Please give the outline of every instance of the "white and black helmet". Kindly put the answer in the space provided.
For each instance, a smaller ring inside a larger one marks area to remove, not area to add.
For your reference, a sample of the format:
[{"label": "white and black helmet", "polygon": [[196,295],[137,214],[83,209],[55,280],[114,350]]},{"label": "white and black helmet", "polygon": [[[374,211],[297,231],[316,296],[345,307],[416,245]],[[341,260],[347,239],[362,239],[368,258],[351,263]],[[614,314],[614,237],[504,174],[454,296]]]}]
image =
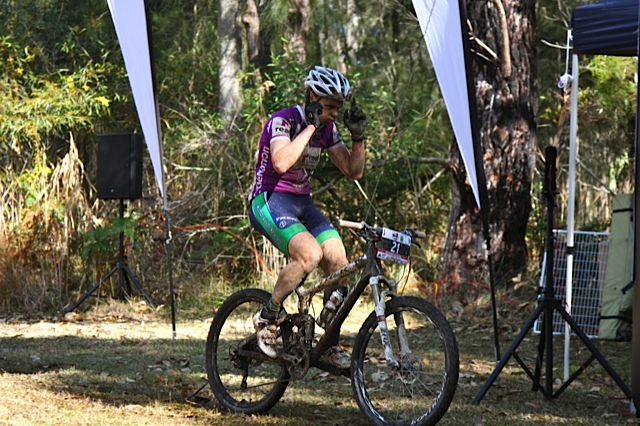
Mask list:
[{"label": "white and black helmet", "polygon": [[336,70],[319,66],[315,66],[309,73],[304,83],[306,88],[310,88],[316,95],[333,99],[337,101],[349,101],[352,95],[349,82],[343,74]]}]

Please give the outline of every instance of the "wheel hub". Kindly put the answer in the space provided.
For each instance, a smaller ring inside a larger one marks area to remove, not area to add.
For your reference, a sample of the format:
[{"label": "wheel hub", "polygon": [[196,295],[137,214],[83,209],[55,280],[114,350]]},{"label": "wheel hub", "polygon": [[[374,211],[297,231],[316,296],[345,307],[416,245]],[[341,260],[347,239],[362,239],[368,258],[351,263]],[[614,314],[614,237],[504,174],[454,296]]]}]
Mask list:
[{"label": "wheel hub", "polygon": [[420,373],[422,369],[422,365],[419,359],[415,355],[408,353],[410,354],[401,354],[399,357],[399,365],[398,376],[401,381],[405,384],[413,384],[417,380]]}]

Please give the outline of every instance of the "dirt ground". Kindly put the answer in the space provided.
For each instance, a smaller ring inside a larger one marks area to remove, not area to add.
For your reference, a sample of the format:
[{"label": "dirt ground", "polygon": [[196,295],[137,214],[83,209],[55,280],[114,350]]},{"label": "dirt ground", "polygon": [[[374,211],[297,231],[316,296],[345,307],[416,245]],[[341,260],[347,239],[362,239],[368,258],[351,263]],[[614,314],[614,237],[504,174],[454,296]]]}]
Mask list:
[{"label": "dirt ground", "polygon": [[[62,319],[30,320],[19,318],[0,318],[0,424],[5,425],[241,425],[367,425],[353,398],[349,380],[312,370],[303,381],[292,383],[282,399],[268,415],[250,417],[220,412],[207,386],[204,365],[204,346],[211,318],[177,322],[175,339],[170,323],[151,312],[111,311],[72,315]],[[638,424],[638,419],[631,413],[629,400],[597,361],[592,362],[558,397],[547,401],[540,392],[532,391],[532,381],[514,359],[510,360],[478,404],[471,404],[495,367],[493,330],[485,321],[460,317],[451,320],[460,348],[460,378],[454,402],[440,425],[619,425]],[[594,341],[599,350],[626,384],[630,386],[630,343]],[[525,364],[534,365],[539,336],[531,333],[519,347],[517,353]],[[562,384],[562,337],[554,337],[554,385],[556,390]],[[515,337],[522,323],[512,319],[512,325],[502,327],[501,338],[503,354]],[[572,343],[572,370],[589,359],[589,354],[578,339]],[[347,349],[354,334],[351,330],[345,330],[343,341]]]}]

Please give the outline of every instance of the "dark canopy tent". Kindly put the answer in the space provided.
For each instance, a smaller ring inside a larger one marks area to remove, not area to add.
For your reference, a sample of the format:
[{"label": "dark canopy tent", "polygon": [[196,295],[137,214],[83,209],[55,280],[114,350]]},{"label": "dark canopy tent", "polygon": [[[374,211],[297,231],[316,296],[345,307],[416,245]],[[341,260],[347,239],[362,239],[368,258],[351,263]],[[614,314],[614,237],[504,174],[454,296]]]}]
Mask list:
[{"label": "dark canopy tent", "polygon": [[638,18],[639,0],[606,0],[601,2],[577,7],[573,10],[571,22],[573,37],[573,54],[593,54],[627,56],[637,56]]},{"label": "dark canopy tent", "polygon": [[[588,54],[594,54],[624,56],[638,56],[638,37],[640,0],[606,0],[596,3],[577,7],[573,10],[571,23],[573,39],[573,69],[574,83],[577,87],[577,55]],[[637,409],[640,404],[640,291],[634,290],[633,313],[632,348],[632,363],[631,367],[632,383],[631,387],[633,407],[638,415]],[[634,279],[640,276],[640,228],[634,220],[635,237],[634,248]],[[635,174],[636,189],[640,180],[640,150],[636,149],[635,156],[636,167]],[[634,218],[639,211],[640,199],[636,190],[634,206]],[[636,111],[636,123],[635,146],[638,147],[638,114]],[[576,125],[572,116],[572,128]],[[572,110],[576,110],[577,104],[572,106]]]}]

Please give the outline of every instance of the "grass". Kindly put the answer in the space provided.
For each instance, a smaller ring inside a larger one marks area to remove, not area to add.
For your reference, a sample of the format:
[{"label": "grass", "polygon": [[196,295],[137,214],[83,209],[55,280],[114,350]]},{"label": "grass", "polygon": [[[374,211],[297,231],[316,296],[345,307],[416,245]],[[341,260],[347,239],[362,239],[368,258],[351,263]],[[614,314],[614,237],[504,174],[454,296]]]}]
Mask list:
[{"label": "grass", "polygon": [[[93,307],[86,313],[68,315],[66,319],[32,320],[5,317],[0,326],[0,425],[223,425],[368,425],[353,399],[349,380],[312,369],[303,381],[292,383],[282,399],[266,416],[247,416],[220,412],[207,386],[204,368],[204,345],[211,318],[184,321],[178,313],[177,337],[173,340],[171,325],[159,312],[150,311],[144,304],[114,303]],[[467,312],[450,320],[456,332],[461,356],[460,380],[454,401],[440,425],[607,425],[637,424],[637,419],[629,411],[629,401],[596,360],[557,398],[547,401],[540,392],[532,392],[532,381],[512,358],[479,403],[470,404],[495,367],[493,331],[489,321]],[[594,343],[629,387],[631,344],[593,339]],[[527,319],[528,310],[514,309],[509,316],[501,310],[501,347],[503,354]],[[534,365],[539,336],[530,333],[518,348],[518,354],[529,367]],[[355,312],[343,331],[343,343],[349,349],[364,312]],[[561,336],[554,336],[554,377],[557,382],[562,378],[563,344]],[[572,339],[571,371],[590,356],[578,339]]]}]

